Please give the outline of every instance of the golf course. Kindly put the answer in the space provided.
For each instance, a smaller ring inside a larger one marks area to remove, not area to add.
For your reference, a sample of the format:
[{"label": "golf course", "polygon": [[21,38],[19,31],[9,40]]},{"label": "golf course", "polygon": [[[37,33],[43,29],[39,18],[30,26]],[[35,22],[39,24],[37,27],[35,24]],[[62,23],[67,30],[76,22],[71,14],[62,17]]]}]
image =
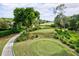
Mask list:
[{"label": "golf course", "polygon": [[[54,28],[50,28],[46,29],[45,26],[49,23],[46,24],[47,23],[43,24],[43,29],[41,29],[34,31],[30,32],[29,37],[29,39],[25,41],[21,42],[14,43],[14,47],[13,45],[15,55],[17,56],[21,55],[19,56],[72,56],[76,55],[76,52],[75,51],[71,51],[73,50],[63,44],[62,42],[58,40],[53,38],[53,34],[55,29]],[[35,36],[37,35],[39,36],[35,38],[31,38]],[[48,24],[52,25],[51,24],[51,23]],[[40,26],[42,26],[41,24]]]},{"label": "golf course", "polygon": [[[40,3],[36,4],[31,4],[31,3],[29,4],[16,4],[18,5],[14,4],[6,5],[5,3],[5,5],[1,4],[0,5],[3,10],[2,11],[4,12],[0,13],[0,56],[79,56],[79,12],[78,14],[74,14],[76,13],[66,10],[69,8],[72,8],[68,6],[71,6],[71,4],[41,4]],[[8,7],[12,8],[11,9],[10,11]],[[74,3],[72,7],[75,6],[75,4]],[[40,5],[41,7],[39,8],[38,6]],[[67,15],[64,13],[66,13],[69,15]],[[70,15],[68,14],[72,14],[73,15]],[[6,10],[7,12],[4,11]],[[11,7],[9,6],[11,5]],[[76,6],[75,8],[77,8]],[[68,9],[70,10],[72,9]],[[6,16],[8,17],[5,17]]]}]

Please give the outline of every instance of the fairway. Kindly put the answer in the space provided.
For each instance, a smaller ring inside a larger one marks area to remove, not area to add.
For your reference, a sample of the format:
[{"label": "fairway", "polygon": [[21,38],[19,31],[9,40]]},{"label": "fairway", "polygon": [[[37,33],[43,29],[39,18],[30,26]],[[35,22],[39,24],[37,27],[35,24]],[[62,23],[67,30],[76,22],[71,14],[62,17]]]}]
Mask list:
[{"label": "fairway", "polygon": [[40,29],[32,32],[35,33],[50,33],[54,31],[54,28],[50,28],[52,29]]},{"label": "fairway", "polygon": [[14,46],[14,52],[16,56],[65,56],[74,55],[70,52],[68,52],[68,49],[67,49],[58,43],[56,42],[52,39],[42,38],[43,39],[38,39],[23,41],[25,42],[15,43]]},{"label": "fairway", "polygon": [[0,6],[1,7],[0,12],[0,55],[3,56],[79,56],[79,12],[78,14],[79,10],[79,4],[75,4],[75,3],[73,4],[69,3],[71,4],[61,3],[51,3],[53,4],[47,3],[25,3],[17,4],[19,3],[10,4],[6,3],[8,4],[1,3]]}]

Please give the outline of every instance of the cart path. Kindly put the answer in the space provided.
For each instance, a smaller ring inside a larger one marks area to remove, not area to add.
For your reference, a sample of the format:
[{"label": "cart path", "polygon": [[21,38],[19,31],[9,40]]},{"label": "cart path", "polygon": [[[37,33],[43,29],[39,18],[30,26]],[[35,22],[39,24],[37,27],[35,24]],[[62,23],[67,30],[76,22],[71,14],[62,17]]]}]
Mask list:
[{"label": "cart path", "polygon": [[14,56],[13,49],[13,44],[16,38],[18,38],[22,33],[22,32],[18,34],[17,34],[11,38],[10,39],[4,47],[2,52],[2,56]]}]

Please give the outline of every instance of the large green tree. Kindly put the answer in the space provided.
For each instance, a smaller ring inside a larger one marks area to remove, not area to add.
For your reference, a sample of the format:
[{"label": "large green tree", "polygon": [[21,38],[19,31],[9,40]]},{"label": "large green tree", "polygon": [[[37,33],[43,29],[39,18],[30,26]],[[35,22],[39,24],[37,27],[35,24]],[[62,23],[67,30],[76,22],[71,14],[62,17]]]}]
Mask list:
[{"label": "large green tree", "polygon": [[70,26],[69,26],[71,30],[76,30],[74,31],[79,30],[79,15],[73,15],[72,17],[71,15],[71,20],[69,20]]},{"label": "large green tree", "polygon": [[34,22],[38,20],[40,16],[40,13],[39,12],[34,10],[34,8],[16,8],[14,11],[14,24],[15,26],[13,27],[20,28],[22,25],[25,26],[26,30],[28,30],[28,31],[32,29],[33,27],[34,25],[35,27]]},{"label": "large green tree", "polygon": [[21,29],[22,24],[24,20],[24,10],[26,9],[22,8],[16,8],[14,11],[14,21],[13,30],[16,31]]}]

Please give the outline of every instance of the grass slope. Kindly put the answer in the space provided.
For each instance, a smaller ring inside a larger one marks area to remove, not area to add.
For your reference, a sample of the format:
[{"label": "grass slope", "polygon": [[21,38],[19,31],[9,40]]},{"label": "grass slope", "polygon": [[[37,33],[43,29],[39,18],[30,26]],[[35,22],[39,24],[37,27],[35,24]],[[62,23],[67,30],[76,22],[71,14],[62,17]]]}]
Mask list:
[{"label": "grass slope", "polygon": [[41,29],[34,31],[30,32],[28,36],[30,40],[31,39],[35,39],[34,38],[37,34],[39,38],[48,38],[52,37],[53,39],[53,36],[54,28],[49,28],[51,29]]},{"label": "grass slope", "polygon": [[[13,47],[14,48],[14,52],[16,56],[71,56],[76,55],[75,52],[71,51],[71,49],[70,48],[66,46],[58,40],[54,39],[53,38],[54,29],[56,28],[52,28],[48,27],[52,24],[49,24],[45,23],[47,24],[43,24],[40,26],[44,28],[34,31],[30,32],[28,36],[29,40],[21,42],[15,43]],[[37,34],[38,37],[36,37]]]},{"label": "grass slope", "polygon": [[37,39],[25,41],[24,42],[16,43],[14,45],[14,51],[15,55],[20,56],[29,56],[27,55],[32,56],[64,56],[75,55],[73,53],[63,46],[52,39],[46,38],[40,38],[42,39]]},{"label": "grass slope", "polygon": [[51,29],[40,29],[32,32],[35,33],[52,33],[54,30],[54,28],[49,28]]}]

